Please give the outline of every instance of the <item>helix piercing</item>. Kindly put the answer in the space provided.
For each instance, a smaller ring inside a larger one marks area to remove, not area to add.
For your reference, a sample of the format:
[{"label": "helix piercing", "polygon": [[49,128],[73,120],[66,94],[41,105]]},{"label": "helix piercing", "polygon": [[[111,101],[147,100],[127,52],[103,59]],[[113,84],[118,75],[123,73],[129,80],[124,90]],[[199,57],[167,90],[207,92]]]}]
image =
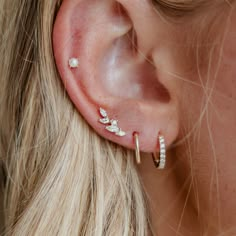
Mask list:
[{"label": "helix piercing", "polygon": [[77,68],[79,65],[79,60],[76,58],[70,58],[69,60],[69,64],[70,68]]},{"label": "helix piercing", "polygon": [[140,164],[141,163],[140,152],[139,140],[139,136],[137,132],[134,132],[133,137],[134,137],[135,147],[135,155],[137,164]]},{"label": "helix piercing", "polygon": [[157,169],[164,169],[166,164],[166,151],[165,140],[163,136],[161,134],[159,137],[159,148],[160,146],[159,159],[157,156],[159,155],[156,153],[152,153],[152,156],[154,164]]},{"label": "helix piercing", "polygon": [[100,115],[103,117],[99,119],[99,122],[105,125],[108,125],[104,128],[108,131],[115,134],[117,136],[118,136],[122,137],[126,135],[126,131],[125,133],[121,128],[118,127],[118,120],[114,120],[112,119],[110,120],[108,116],[106,111],[102,108],[99,109]]}]

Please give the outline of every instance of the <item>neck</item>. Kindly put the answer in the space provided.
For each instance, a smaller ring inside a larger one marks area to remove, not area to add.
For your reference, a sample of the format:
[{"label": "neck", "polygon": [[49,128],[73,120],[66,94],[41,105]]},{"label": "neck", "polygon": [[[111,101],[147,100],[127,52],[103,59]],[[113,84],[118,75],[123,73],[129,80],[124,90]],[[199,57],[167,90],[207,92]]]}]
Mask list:
[{"label": "neck", "polygon": [[186,235],[197,236],[201,235],[201,228],[199,225],[199,221],[196,208],[194,202],[194,194],[193,183],[191,173],[189,170],[184,169],[184,166],[181,166],[181,161],[178,160],[173,153],[168,153],[167,160],[167,165],[165,170],[159,170],[155,168],[152,159],[149,154],[142,157],[142,163],[138,167],[139,172],[149,201],[150,212],[153,230],[154,235],[163,235],[167,236],[178,235]]}]

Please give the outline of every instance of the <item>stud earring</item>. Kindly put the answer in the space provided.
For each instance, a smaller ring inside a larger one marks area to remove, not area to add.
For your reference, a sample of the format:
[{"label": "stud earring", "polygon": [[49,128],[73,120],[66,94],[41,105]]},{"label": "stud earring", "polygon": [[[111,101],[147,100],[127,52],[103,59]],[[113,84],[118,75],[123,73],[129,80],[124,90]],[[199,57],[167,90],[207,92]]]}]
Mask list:
[{"label": "stud earring", "polygon": [[157,169],[164,169],[166,164],[166,150],[165,141],[164,137],[160,135],[159,138],[159,146],[160,148],[159,157],[158,159],[158,155],[157,153],[153,153],[152,156],[154,164]]},{"label": "stud earring", "polygon": [[79,65],[79,60],[76,58],[70,58],[69,60],[69,64],[70,68],[77,68]]},{"label": "stud earring", "polygon": [[133,137],[134,137],[135,147],[135,155],[137,164],[140,164],[141,162],[140,153],[139,140],[139,136],[137,132],[134,132]]},{"label": "stud earring", "polygon": [[126,135],[126,131],[125,133],[121,128],[118,127],[118,120],[114,120],[112,119],[110,120],[108,116],[106,111],[102,108],[99,109],[100,114],[102,117],[103,118],[99,119],[99,122],[105,125],[108,125],[104,128],[106,128],[106,130],[110,132],[116,134],[114,135],[118,136],[122,137]]}]

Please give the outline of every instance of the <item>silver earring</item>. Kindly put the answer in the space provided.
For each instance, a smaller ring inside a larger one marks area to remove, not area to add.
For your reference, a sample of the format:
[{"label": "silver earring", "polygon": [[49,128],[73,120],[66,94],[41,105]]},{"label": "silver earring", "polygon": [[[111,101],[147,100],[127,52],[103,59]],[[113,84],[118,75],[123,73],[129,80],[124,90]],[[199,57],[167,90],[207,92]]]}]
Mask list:
[{"label": "silver earring", "polygon": [[76,58],[70,58],[69,60],[69,64],[70,68],[77,68],[79,65],[79,60]]},{"label": "silver earring", "polygon": [[110,132],[116,134],[114,135],[118,136],[122,137],[126,135],[126,132],[125,132],[118,127],[118,121],[116,120],[111,119],[111,121],[109,118],[106,111],[102,108],[99,109],[100,114],[102,117],[103,118],[99,119],[99,122],[105,125],[108,125],[104,128],[106,128],[106,130]]},{"label": "silver earring", "polygon": [[155,167],[158,169],[164,169],[166,164],[166,150],[165,141],[164,137],[160,135],[159,138],[159,145],[160,147],[159,158],[157,157],[158,155],[157,153],[153,153],[152,155]]}]

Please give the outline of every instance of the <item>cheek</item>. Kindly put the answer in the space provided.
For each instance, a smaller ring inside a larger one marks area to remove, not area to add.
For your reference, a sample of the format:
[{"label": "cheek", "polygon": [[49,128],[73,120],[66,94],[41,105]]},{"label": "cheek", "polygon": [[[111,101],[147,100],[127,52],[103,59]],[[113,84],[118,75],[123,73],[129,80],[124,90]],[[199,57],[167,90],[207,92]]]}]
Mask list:
[{"label": "cheek", "polygon": [[220,209],[223,223],[227,226],[236,224],[236,218],[231,216],[236,216],[236,190],[235,186],[236,180],[236,42],[230,37],[226,38],[225,49],[222,58],[221,66],[218,75],[213,92],[211,108],[210,108],[212,116],[211,120],[212,140],[215,147],[215,155],[218,163],[218,174],[220,201]]},{"label": "cheek", "polygon": [[220,97],[221,97],[223,102],[228,103],[228,107],[234,105],[234,106],[236,110],[236,56],[236,31],[234,36],[231,32],[229,35],[229,38],[226,40],[224,49],[222,55],[221,64],[218,77],[216,83],[216,92],[218,92]]},{"label": "cheek", "polygon": [[202,200],[203,209],[207,209],[206,204],[211,208],[211,214],[214,219],[217,219],[217,215],[220,214],[221,220],[225,228],[225,229],[236,224],[236,210],[236,189],[235,185],[236,181],[236,44],[231,39],[226,39],[225,47],[216,80],[211,82],[207,94],[211,94],[207,106],[207,110],[203,119],[200,131],[200,139],[198,149],[195,157],[197,177],[199,185],[200,196]]},{"label": "cheek", "polygon": [[[188,131],[190,131],[192,126],[196,127],[191,138],[191,153],[187,153],[184,161],[186,166],[194,168],[193,173],[196,184],[194,188],[195,193],[199,201],[200,213],[204,220],[210,220],[212,224],[218,225],[218,215],[220,215],[224,230],[236,225],[236,168],[236,39],[236,29],[230,31],[225,40],[225,45],[221,59],[220,66],[218,69],[217,77],[214,81],[214,76],[210,77],[210,81],[207,80],[207,76],[204,77],[204,86],[191,86],[190,83],[183,83],[182,98],[182,121],[181,125],[186,131],[186,124],[192,123]],[[198,75],[192,74],[191,81],[199,81]],[[199,118],[203,113],[205,108],[204,115],[199,123]],[[206,69],[202,75],[207,75],[207,69]],[[195,204],[197,200],[193,198]],[[191,160],[188,164],[189,158]]]}]

